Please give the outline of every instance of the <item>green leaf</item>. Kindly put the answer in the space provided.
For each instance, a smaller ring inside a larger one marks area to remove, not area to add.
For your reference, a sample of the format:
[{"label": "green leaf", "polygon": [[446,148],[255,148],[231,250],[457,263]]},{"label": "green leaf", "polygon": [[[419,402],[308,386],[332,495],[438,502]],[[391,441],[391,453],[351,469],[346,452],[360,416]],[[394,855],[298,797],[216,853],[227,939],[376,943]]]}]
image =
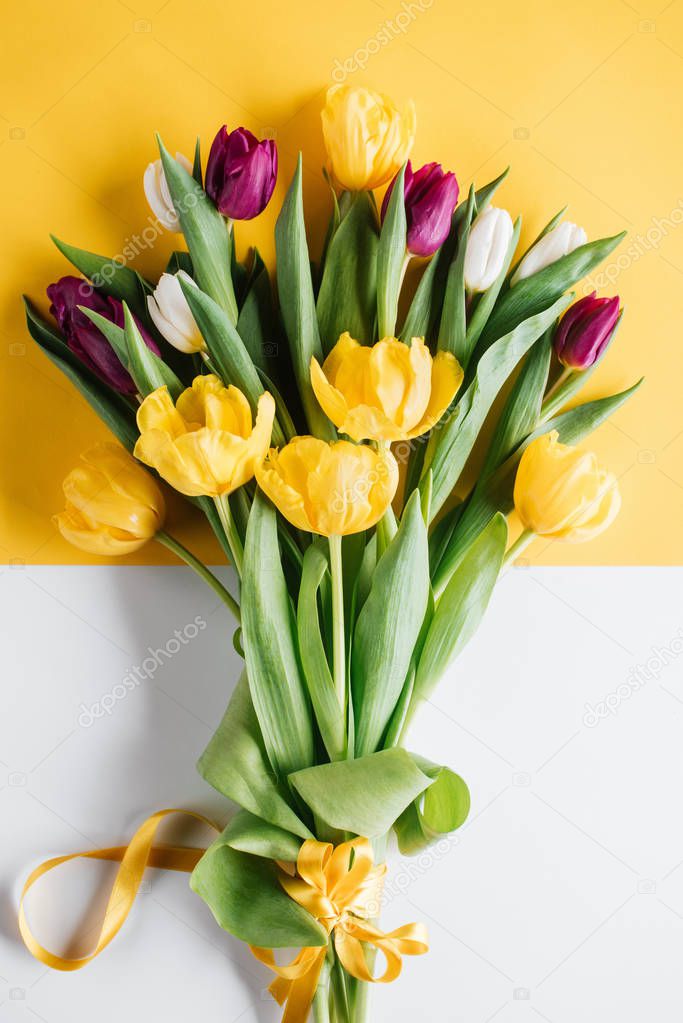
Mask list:
[{"label": "green leaf", "polygon": [[298,656],[295,619],[283,571],[279,552],[275,509],[258,490],[249,517],[245,545],[241,601],[243,634],[250,691],[270,760],[277,774],[282,777],[313,762],[314,756],[311,710]]},{"label": "green leaf", "polygon": [[296,862],[302,842],[289,831],[278,827],[245,810],[240,810],[231,820],[225,829],[222,837],[231,848],[269,859],[287,862]]},{"label": "green leaf", "polygon": [[470,808],[470,793],[464,780],[449,768],[431,765],[416,758],[421,767],[433,780],[426,792],[409,806],[398,819],[394,826],[400,851],[405,855],[414,855],[435,842],[442,836],[460,828],[467,818]]},{"label": "green leaf", "polygon": [[452,353],[458,360],[462,366],[466,366],[466,353],[465,349],[466,333],[466,302],[464,278],[464,264],[471,223],[474,212],[475,200],[474,189],[471,185],[464,215],[461,220],[458,232],[457,252],[449,268],[446,284],[437,344],[438,348]]},{"label": "green leaf", "polygon": [[276,363],[273,356],[277,354],[277,348],[279,341],[269,275],[266,267],[262,265],[254,274],[242,306],[237,323],[237,331],[255,366],[272,376]]},{"label": "green leaf", "polygon": [[406,163],[395,178],[385,218],[381,230],[377,254],[377,310],[378,336],[382,338],[395,335],[399,298],[406,255],[407,222],[405,210],[404,190]]},{"label": "green leaf", "polygon": [[528,353],[517,379],[509,395],[498,422],[482,468],[478,485],[482,485],[486,476],[508,457],[525,436],[533,430],[539,418],[548,377],[552,352],[553,324],[534,344]]},{"label": "green leaf", "polygon": [[514,265],[510,268],[509,277],[512,277],[529,251],[558,224],[564,215],[568,207],[565,205],[545,226],[524,251]]},{"label": "green leaf", "polygon": [[281,312],[289,343],[295,377],[310,431],[322,439],[332,439],[335,435],[334,429],[318,404],[310,382],[310,364],[312,356],[322,362],[322,350],[318,327],[303,213],[302,184],[302,163],[300,154],[296,171],[278,218],[275,231],[278,291]]},{"label": "green leaf", "polygon": [[485,349],[494,341],[511,331],[523,321],[549,307],[568,289],[585,276],[614,250],[626,234],[622,232],[615,236],[590,242],[520,282],[503,294],[490,317],[480,339],[480,346]]},{"label": "green leaf", "polygon": [[126,303],[124,303],[124,334],[128,357],[128,367],[140,393],[145,396],[160,387],[166,386],[174,401],[182,392],[185,387],[175,374],[145,343],[134,319]]},{"label": "green leaf", "polygon": [[144,316],[146,312],[145,293],[145,283],[139,275],[125,264],[120,257],[115,258],[98,255],[68,244],[51,234],[51,239],[62,254],[103,293],[125,302],[139,315]]},{"label": "green leaf", "polygon": [[328,561],[321,549],[311,543],[304,555],[297,611],[298,637],[302,665],[315,715],[326,750],[331,760],[338,760],[345,756],[346,744],[344,714],[335,692],[334,683],[329,667],[320,630],[317,599],[319,587],[328,567]]},{"label": "green leaf", "polygon": [[25,308],[28,330],[32,337],[50,359],[78,390],[105,424],[126,448],[132,452],[139,435],[135,420],[135,412],[131,405],[119,394],[107,386],[78,359],[69,349],[64,339],[51,328],[40,316],[28,298],[24,297]]},{"label": "green leaf", "polygon": [[327,934],[324,928],[301,906],[284,891],[278,879],[278,869],[272,861],[231,848],[223,834],[209,847],[191,875],[190,886],[208,905],[219,925],[239,939],[251,945],[268,948],[323,946],[327,944]]},{"label": "green leaf", "polygon": [[341,221],[328,247],[316,308],[324,354],[328,353],[345,330],[364,345],[374,341],[377,301],[377,267],[378,235],[376,213],[367,192],[358,192],[354,196],[348,211]]},{"label": "green leaf", "polygon": [[224,795],[251,813],[278,827],[304,839],[314,837],[289,804],[287,790],[277,782],[268,759],[250,693],[246,673],[242,673],[220,725],[197,763],[198,771],[207,782]]},{"label": "green leaf", "polygon": [[351,665],[351,680],[356,727],[355,753],[358,757],[372,752],[378,747],[403,687],[428,603],[429,591],[429,576],[427,531],[422,514],[419,494],[416,490],[410,499],[403,514],[399,530],[377,563],[368,597],[358,616],[353,641]]},{"label": "green leaf", "polygon": [[434,590],[441,589],[465,550],[499,510],[505,514],[512,510],[514,481],[521,454],[533,438],[554,429],[558,430],[560,443],[577,444],[596,428],[627,400],[641,386],[642,380],[621,393],[583,404],[537,427],[507,460],[488,479],[483,487],[472,495],[465,508],[433,579]]},{"label": "green leaf", "polygon": [[193,178],[201,188],[203,185],[201,155],[201,147],[200,138],[197,137],[195,145],[192,173]]},{"label": "green leaf", "polygon": [[176,212],[191,256],[194,276],[201,289],[215,301],[228,316],[232,324],[236,323],[238,312],[230,270],[231,245],[226,224],[223,218],[197,181],[168,152],[158,136],[158,141],[163,169]]},{"label": "green leaf", "polygon": [[335,829],[370,838],[384,834],[408,805],[429,786],[430,780],[416,765],[410,754],[399,747],[355,759],[312,767],[290,775],[289,781],[316,816]]},{"label": "green leaf", "polygon": [[433,473],[432,515],[436,514],[450,494],[458,479],[496,396],[503,384],[527,350],[569,304],[572,296],[562,295],[550,308],[528,318],[489,348],[480,359],[471,383],[460,399],[451,417],[433,432],[429,442],[426,468],[431,468]]},{"label": "green leaf", "polygon": [[496,514],[491,521],[464,554],[438,601],[420,657],[412,699],[413,704],[428,699],[445,672],[474,634],[483,617],[499,575],[505,553],[508,533],[506,518],[501,514]]}]

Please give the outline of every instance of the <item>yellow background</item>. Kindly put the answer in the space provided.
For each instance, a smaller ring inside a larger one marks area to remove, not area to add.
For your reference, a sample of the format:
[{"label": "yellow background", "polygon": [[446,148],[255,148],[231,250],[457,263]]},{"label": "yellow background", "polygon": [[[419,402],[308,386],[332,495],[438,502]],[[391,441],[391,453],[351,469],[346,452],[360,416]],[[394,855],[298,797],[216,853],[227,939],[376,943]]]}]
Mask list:
[{"label": "yellow background", "polygon": [[[99,563],[62,542],[49,517],[61,504],[60,482],[83,448],[106,435],[106,429],[33,343],[25,330],[19,295],[25,290],[45,308],[44,286],[70,269],[48,240],[49,231],[78,246],[111,256],[144,227],[149,214],[140,184],[145,165],[156,156],[152,132],[160,130],[169,149],[191,154],[198,133],[207,151],[214,133],[223,122],[277,138],[282,170],[273,203],[259,221],[239,226],[240,249],[255,241],[272,261],[272,227],[299,148],[304,149],[305,201],[313,251],[318,251],[329,201],[319,171],[323,158],[318,118],[325,90],[335,78],[375,86],[401,101],[412,95],[419,111],[414,166],[435,159],[456,172],[464,191],[473,177],[482,185],[510,163],[513,170],[495,202],[525,216],[522,242],[527,241],[568,201],[569,216],[595,237],[628,229],[629,237],[609,262],[613,282],[599,290],[622,295],[627,314],[618,339],[589,387],[589,396],[626,386],[645,373],[646,385],[590,442],[620,476],[624,509],[610,532],[581,548],[537,542],[528,555],[535,563],[682,564],[683,418],[681,411],[683,368],[683,0],[576,0],[563,4],[541,0],[478,0],[469,4],[443,0],[345,0],[344,4],[265,0],[245,4],[215,0],[86,3],[24,1],[5,6],[0,84],[0,169],[2,173],[2,267],[0,315],[1,561],[12,563]],[[170,529],[206,558],[216,559],[216,546],[181,502],[173,503]],[[151,277],[161,272],[175,238],[167,234],[135,264]],[[151,544],[130,562],[165,562],[167,554]]]}]

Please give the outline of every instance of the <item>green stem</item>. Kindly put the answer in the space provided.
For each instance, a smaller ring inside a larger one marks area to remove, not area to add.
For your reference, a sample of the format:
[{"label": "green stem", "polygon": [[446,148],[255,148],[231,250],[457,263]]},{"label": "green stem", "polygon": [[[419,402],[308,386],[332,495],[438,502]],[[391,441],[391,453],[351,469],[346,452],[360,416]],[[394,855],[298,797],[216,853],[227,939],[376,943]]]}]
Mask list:
[{"label": "green stem", "polygon": [[241,621],[240,606],[214,574],[188,550],[174,538],[164,531],[158,531],[155,537],[156,541],[174,553],[190,567],[211,587],[232,612],[239,625]]},{"label": "green stem", "polygon": [[329,541],[332,593],[333,643],[333,676],[336,693],[345,718],[346,712],[346,666],[345,643],[344,606],[342,552],[342,536],[330,535]]},{"label": "green stem", "polygon": [[243,573],[243,564],[244,554],[242,542],[238,531],[230,508],[228,494],[223,494],[214,498],[214,502],[221,520],[232,555],[234,566],[240,579]]},{"label": "green stem", "polygon": [[312,1012],[314,1023],[330,1023],[329,1002],[329,964],[325,962],[322,969],[312,1004]]},{"label": "green stem", "polygon": [[511,564],[522,551],[526,549],[531,542],[535,539],[536,534],[529,530],[524,530],[517,539],[510,547],[506,553],[501,568],[501,573],[507,570]]}]

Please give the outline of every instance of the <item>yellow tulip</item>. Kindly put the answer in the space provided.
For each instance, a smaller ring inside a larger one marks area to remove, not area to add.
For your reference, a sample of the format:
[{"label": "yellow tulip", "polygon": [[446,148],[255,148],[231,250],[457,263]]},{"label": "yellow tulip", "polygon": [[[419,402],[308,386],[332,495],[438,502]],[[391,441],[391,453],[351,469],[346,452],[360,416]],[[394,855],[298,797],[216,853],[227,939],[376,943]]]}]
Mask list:
[{"label": "yellow tulip", "polygon": [[328,89],[325,107],[322,112],[322,123],[324,140],[334,177],[341,186],[352,191],[372,190],[389,181],[408,158],[414,142],[416,123],[415,103],[409,101],[404,112],[400,111],[389,98],[365,88],[337,84]]},{"label": "yellow tulip", "polygon": [[373,346],[362,346],[345,332],[327,357],[322,368],[314,357],[311,361],[311,380],[314,392],[322,408],[338,429],[355,440],[395,441],[416,437],[428,431],[437,423],[449,406],[462,381],[463,371],[452,353],[440,352],[433,358],[422,338],[413,338],[410,347],[392,337],[384,338]]},{"label": "yellow tulip", "polygon": [[606,529],[616,516],[622,504],[616,476],[600,467],[594,453],[580,451],[574,447],[558,443],[558,431],[551,431],[533,440],[524,451],[518,468],[514,489],[515,508],[525,528],[537,534],[576,543],[592,539]]},{"label": "yellow tulip", "polygon": [[259,485],[284,516],[297,528],[330,537],[355,533],[374,526],[388,509],[398,484],[398,465],[390,451],[376,451],[368,446],[359,446],[347,441],[325,442],[308,435],[293,438],[282,450],[271,449],[268,460],[255,470]]},{"label": "yellow tulip", "polygon": [[275,409],[273,398],[267,391],[259,397],[256,420],[253,425],[249,402],[242,392],[234,386],[225,387],[216,375],[201,375],[178,397],[175,407],[166,387],[159,388],[145,398],[136,414],[140,435],[135,448],[135,456],[155,469],[177,491],[190,496],[217,496],[230,493],[251,479],[256,465],[264,459],[269,445]]},{"label": "yellow tulip", "polygon": [[82,454],[83,465],[72,470],[62,484],[67,503],[64,511],[53,518],[64,538],[78,548],[97,555],[118,556],[133,553],[154,537],[161,528],[165,517],[165,505],[162,493],[151,475],[138,465],[124,449],[110,443],[102,443]]}]

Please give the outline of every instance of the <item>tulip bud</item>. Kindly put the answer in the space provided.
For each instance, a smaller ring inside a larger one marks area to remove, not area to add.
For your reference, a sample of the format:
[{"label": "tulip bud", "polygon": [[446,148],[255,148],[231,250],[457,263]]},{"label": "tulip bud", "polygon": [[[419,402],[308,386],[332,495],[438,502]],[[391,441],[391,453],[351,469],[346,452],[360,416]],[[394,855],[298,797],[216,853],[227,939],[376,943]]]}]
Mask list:
[{"label": "tulip bud", "polygon": [[249,131],[242,126],[229,133],[225,124],[217,134],[212,144],[207,163],[205,181],[206,191],[222,215],[233,220],[248,220],[257,216],[265,209],[272,195],[277,177],[278,161],[276,143],[270,139],[259,140]]},{"label": "tulip bud", "polygon": [[466,289],[470,292],[484,292],[491,286],[502,271],[507,253],[513,234],[513,225],[510,215],[506,210],[488,206],[475,220],[470,230],[464,262],[464,278]]},{"label": "tulip bud", "polygon": [[156,327],[165,340],[179,351],[190,354],[206,350],[206,345],[190,309],[179,282],[179,278],[191,283],[191,277],[181,269],[175,274],[163,273],[153,294],[146,297],[150,316]]},{"label": "tulip bud", "polygon": [[616,476],[599,466],[595,453],[581,451],[575,447],[559,443],[557,430],[536,437],[523,452],[514,484],[514,504],[524,528],[539,535],[574,543],[589,540],[603,532],[612,522],[620,510],[621,500]]},{"label": "tulip bud", "polygon": [[[179,219],[175,210],[162,165],[161,160],[157,159],[148,165],[143,175],[143,188],[149,205],[155,215],[165,228],[176,233],[181,231]],[[188,159],[182,153],[176,153],[176,160],[186,169],[188,173],[192,173],[192,167]]]},{"label": "tulip bud", "polygon": [[[65,335],[68,347],[80,360],[111,388],[121,393],[134,394],[137,388],[129,373],[122,365],[105,336],[78,307],[83,306],[96,312],[123,329],[124,317],[122,302],[110,296],[104,296],[83,279],[72,276],[66,276],[47,287],[47,295],[51,302],[50,312]],[[137,326],[147,346],[156,354],[160,354],[158,347],[141,323],[135,317]]]},{"label": "tulip bud", "polygon": [[108,556],[119,556],[135,552],[156,535],[163,525],[165,516],[165,505],[163,496],[153,477],[136,462],[123,448],[111,443],[101,443],[82,455],[82,465],[72,470],[62,484],[67,506],[54,520],[64,538],[77,547],[89,553]]},{"label": "tulip bud", "polygon": [[[439,163],[426,164],[414,173],[409,160],[405,172],[404,192],[407,227],[407,249],[413,255],[426,257],[433,254],[445,241],[450,230],[452,214],[458,201],[459,185],[453,172],[444,172]],[[384,220],[396,178],[394,178],[386,191],[381,210],[381,216]]]},{"label": "tulip bud", "polygon": [[529,251],[522,260],[511,280],[511,286],[536,273],[583,245],[587,243],[587,235],[584,229],[570,222],[565,222],[558,225],[541,238]]},{"label": "tulip bud", "polygon": [[560,362],[569,369],[584,370],[595,364],[609,342],[619,318],[619,297],[605,298],[596,298],[595,291],[573,304],[562,318],[555,333],[554,340],[555,351]]}]

